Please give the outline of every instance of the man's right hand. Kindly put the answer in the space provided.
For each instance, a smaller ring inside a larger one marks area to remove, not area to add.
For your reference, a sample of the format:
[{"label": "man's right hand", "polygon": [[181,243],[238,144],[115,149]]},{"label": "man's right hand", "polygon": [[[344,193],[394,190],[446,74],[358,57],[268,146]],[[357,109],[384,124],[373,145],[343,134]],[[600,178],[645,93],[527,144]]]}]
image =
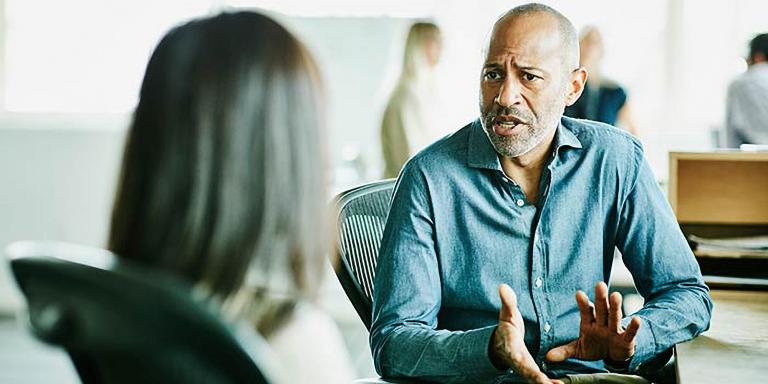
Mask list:
[{"label": "man's right hand", "polygon": [[527,349],[524,340],[525,332],[523,319],[517,308],[516,295],[512,289],[506,284],[501,284],[498,289],[501,300],[501,307],[498,325],[492,336],[491,355],[492,361],[506,365],[529,383],[541,384],[562,383],[557,380],[552,380],[542,373]]}]

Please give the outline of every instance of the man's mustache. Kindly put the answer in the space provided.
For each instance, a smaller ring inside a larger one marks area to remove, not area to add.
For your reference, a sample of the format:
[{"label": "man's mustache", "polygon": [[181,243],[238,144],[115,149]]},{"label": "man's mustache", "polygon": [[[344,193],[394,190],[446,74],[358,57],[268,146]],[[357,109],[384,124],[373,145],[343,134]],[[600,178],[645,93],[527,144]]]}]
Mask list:
[{"label": "man's mustache", "polygon": [[486,115],[486,116],[489,121],[500,115],[505,116],[511,116],[528,124],[532,123],[533,118],[528,112],[516,107],[492,107]]}]

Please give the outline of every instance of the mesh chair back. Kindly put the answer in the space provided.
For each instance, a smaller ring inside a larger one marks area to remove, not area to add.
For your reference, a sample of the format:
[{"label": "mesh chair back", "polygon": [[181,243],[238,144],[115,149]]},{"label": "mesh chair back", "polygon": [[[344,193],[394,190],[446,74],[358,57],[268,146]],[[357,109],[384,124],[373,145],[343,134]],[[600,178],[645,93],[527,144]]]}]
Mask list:
[{"label": "mesh chair back", "polygon": [[339,194],[336,198],[339,213],[338,222],[338,263],[334,263],[334,268],[343,288],[366,327],[370,329],[372,314],[373,282],[381,240],[396,179],[388,179],[363,185]]},{"label": "mesh chair back", "polygon": [[[264,351],[263,346],[242,344],[229,327],[224,325],[211,305],[192,298],[190,287],[175,277],[122,260],[107,251],[85,247],[60,244],[16,243],[8,248],[12,271],[28,302],[30,326],[37,337],[45,342],[62,347],[68,352],[82,381],[86,383],[159,383],[175,382],[194,383],[268,383],[267,377],[256,363]],[[255,334],[251,340],[264,341]]]}]

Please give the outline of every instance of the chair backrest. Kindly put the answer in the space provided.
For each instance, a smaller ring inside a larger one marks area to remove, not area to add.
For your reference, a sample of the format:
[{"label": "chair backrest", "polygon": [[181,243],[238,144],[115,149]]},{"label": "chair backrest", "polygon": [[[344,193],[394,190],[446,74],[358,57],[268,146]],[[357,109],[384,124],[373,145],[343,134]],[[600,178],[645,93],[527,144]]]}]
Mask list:
[{"label": "chair backrest", "polygon": [[372,301],[374,276],[383,232],[396,179],[388,179],[366,184],[341,193],[335,199],[338,209],[338,262],[333,264],[336,274],[343,288],[366,327],[370,330],[372,314]]},{"label": "chair backrest", "polygon": [[13,243],[7,250],[13,273],[28,302],[30,328],[40,340],[66,349],[83,383],[162,383],[173,382],[196,383],[269,383],[270,374],[260,369],[261,359],[269,360],[262,340],[254,333],[243,338],[234,334],[235,329],[224,324],[212,304],[194,298],[188,285],[176,277],[123,260],[105,250],[60,243]]}]

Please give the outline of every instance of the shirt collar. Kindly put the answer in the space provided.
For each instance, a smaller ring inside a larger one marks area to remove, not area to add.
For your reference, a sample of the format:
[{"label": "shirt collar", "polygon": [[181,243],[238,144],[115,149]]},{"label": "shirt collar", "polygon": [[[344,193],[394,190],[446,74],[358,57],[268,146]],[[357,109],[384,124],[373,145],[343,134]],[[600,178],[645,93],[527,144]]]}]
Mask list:
[{"label": "shirt collar", "polygon": [[[479,119],[473,122],[469,136],[468,145],[467,163],[469,167],[496,170],[502,170],[498,155],[485,132]],[[563,124],[563,119],[560,120],[554,140],[555,142],[553,157],[560,152],[562,147],[582,148],[581,142],[572,131]]]}]

